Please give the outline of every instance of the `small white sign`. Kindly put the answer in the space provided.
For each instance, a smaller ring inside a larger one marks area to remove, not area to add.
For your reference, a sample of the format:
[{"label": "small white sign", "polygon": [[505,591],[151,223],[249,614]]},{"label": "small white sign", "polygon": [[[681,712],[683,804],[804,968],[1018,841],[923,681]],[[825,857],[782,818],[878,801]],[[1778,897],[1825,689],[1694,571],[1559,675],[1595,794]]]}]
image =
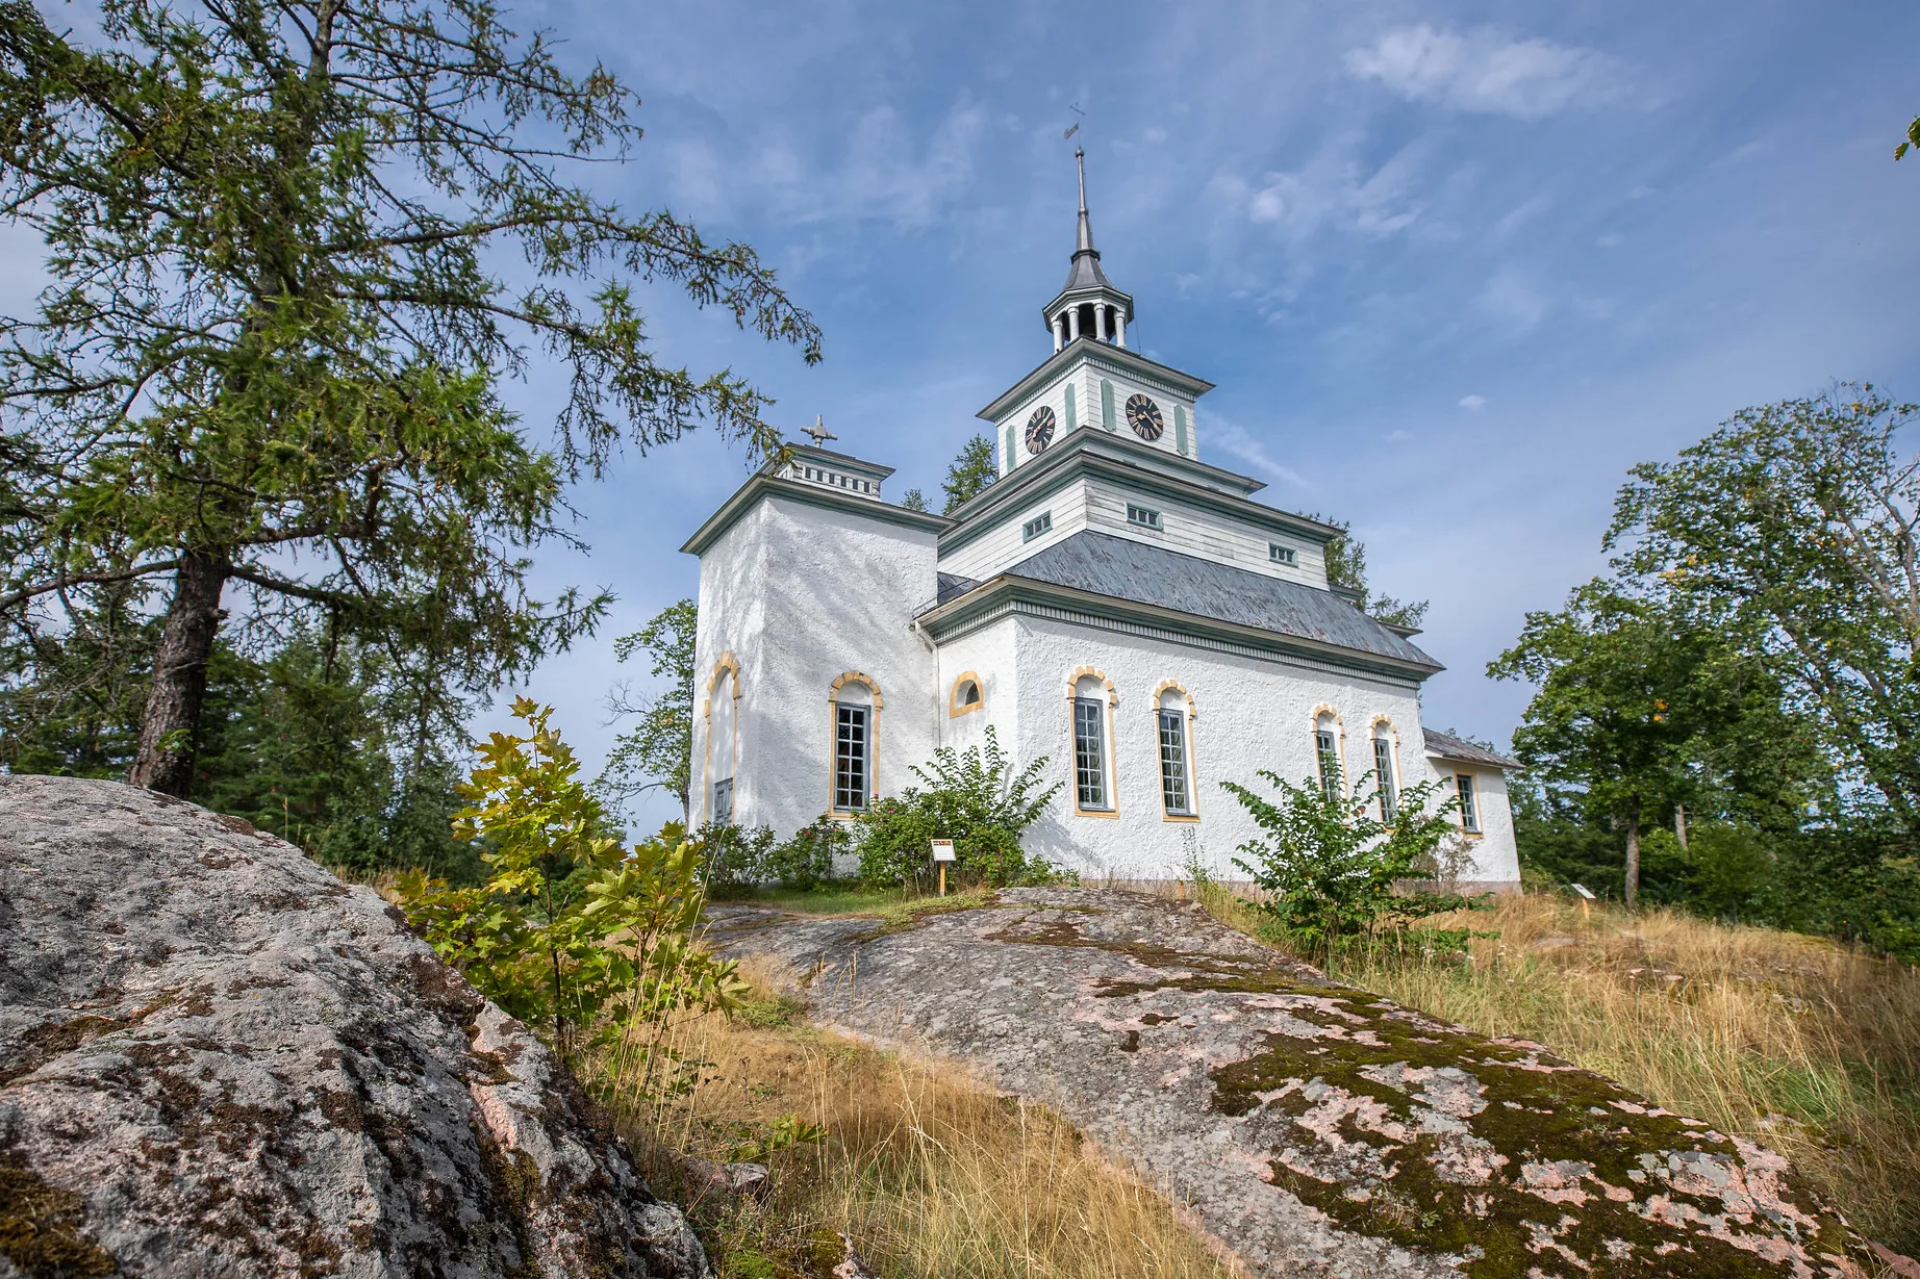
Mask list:
[{"label": "small white sign", "polygon": [[1595,900],[1595,895],[1583,885],[1578,883],[1574,883],[1569,886],[1582,897],[1591,900]]},{"label": "small white sign", "polygon": [[937,862],[948,862],[955,861],[954,841],[947,839],[933,839],[931,843],[933,859]]}]

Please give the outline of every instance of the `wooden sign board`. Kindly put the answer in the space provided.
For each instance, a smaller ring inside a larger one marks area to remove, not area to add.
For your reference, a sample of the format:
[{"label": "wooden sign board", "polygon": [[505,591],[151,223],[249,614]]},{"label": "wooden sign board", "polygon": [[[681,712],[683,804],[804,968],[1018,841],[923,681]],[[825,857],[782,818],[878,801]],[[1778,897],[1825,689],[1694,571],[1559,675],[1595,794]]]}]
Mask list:
[{"label": "wooden sign board", "polygon": [[933,839],[931,843],[933,860],[937,862],[948,862],[956,860],[954,841],[947,839]]},{"label": "wooden sign board", "polygon": [[1595,899],[1595,895],[1583,885],[1578,883],[1574,883],[1569,886],[1584,899],[1592,900]]}]

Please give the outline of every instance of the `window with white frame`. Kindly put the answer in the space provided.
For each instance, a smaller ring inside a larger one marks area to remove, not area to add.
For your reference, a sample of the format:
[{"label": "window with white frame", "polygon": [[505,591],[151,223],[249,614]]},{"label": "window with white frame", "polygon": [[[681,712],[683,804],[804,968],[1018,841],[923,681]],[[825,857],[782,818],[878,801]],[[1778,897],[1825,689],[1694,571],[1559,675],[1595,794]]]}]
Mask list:
[{"label": "window with white frame", "polygon": [[833,765],[832,808],[838,812],[859,812],[865,810],[872,787],[872,768],[875,709],[870,689],[856,682],[850,682],[839,688],[833,703]]},{"label": "window with white frame", "polygon": [[1036,517],[1025,522],[1022,527],[1023,541],[1030,541],[1050,531],[1052,527],[1050,511],[1043,513]]},{"label": "window with white frame", "polygon": [[1157,510],[1129,503],[1126,508],[1128,525],[1156,530],[1163,530],[1162,514]]},{"label": "window with white frame", "polygon": [[1340,763],[1337,722],[1332,715],[1322,714],[1316,719],[1314,731],[1314,748],[1318,779],[1323,793],[1331,797],[1339,795],[1341,790],[1341,767]]},{"label": "window with white frame", "polygon": [[1193,803],[1194,789],[1191,771],[1190,726],[1186,695],[1178,689],[1168,689],[1162,693],[1157,713],[1158,740],[1164,812],[1169,816],[1193,816],[1195,811]]},{"label": "window with white frame", "polygon": [[1072,703],[1076,808],[1083,811],[1105,812],[1112,810],[1107,725],[1108,700],[1103,680],[1089,677],[1077,682]]},{"label": "window with white frame", "polygon": [[1288,566],[1298,566],[1297,551],[1293,548],[1269,542],[1269,556],[1271,562]]},{"label": "window with white frame", "polygon": [[1463,831],[1475,834],[1481,833],[1481,823],[1474,775],[1461,773],[1455,776],[1456,793],[1459,800],[1460,815]]},{"label": "window with white frame", "polygon": [[1373,742],[1375,781],[1381,821],[1390,825],[1396,818],[1398,797],[1391,726],[1386,723],[1376,724]]}]

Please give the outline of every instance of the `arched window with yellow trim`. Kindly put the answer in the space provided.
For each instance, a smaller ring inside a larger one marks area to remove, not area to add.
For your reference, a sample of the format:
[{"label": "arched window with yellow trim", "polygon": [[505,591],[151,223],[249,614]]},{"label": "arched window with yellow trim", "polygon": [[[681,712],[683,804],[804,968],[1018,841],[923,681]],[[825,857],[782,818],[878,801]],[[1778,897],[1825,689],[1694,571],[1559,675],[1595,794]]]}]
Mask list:
[{"label": "arched window with yellow trim", "polygon": [[1068,689],[1072,728],[1075,812],[1080,815],[1112,817],[1117,813],[1112,754],[1112,709],[1115,698],[1111,681],[1092,668],[1082,668],[1071,678]]},{"label": "arched window with yellow trim", "polygon": [[723,825],[733,824],[735,788],[738,761],[738,704],[740,696],[739,664],[730,651],[717,661],[708,681],[704,713],[706,724],[705,759],[705,809],[708,820]]},{"label": "arched window with yellow trim", "polygon": [[1163,815],[1169,819],[1190,819],[1196,817],[1196,782],[1193,767],[1192,726],[1192,700],[1183,688],[1170,681],[1158,693],[1156,699],[1156,732],[1162,787]]},{"label": "arched window with yellow trim", "polygon": [[1396,732],[1391,722],[1383,718],[1374,722],[1372,736],[1373,767],[1375,775],[1375,787],[1381,820],[1392,825],[1397,814],[1399,783],[1396,756]]},{"label": "arched window with yellow trim", "polygon": [[878,723],[883,702],[877,684],[860,672],[849,672],[835,680],[830,693],[831,765],[830,812],[849,815],[864,811],[877,791]]}]

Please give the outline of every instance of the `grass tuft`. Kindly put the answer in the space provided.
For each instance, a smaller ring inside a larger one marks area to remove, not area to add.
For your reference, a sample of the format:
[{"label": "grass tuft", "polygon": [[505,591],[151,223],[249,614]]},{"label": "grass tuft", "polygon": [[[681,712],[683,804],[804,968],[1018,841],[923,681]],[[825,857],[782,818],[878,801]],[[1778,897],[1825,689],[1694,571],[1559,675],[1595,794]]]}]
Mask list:
[{"label": "grass tuft", "polygon": [[889,1053],[803,1025],[792,1013],[775,1022],[763,1010],[790,1006],[761,989],[741,1017],[705,1016],[684,1029],[680,1051],[707,1064],[691,1093],[662,1103],[642,1104],[610,1087],[622,1128],[647,1161],[655,1189],[686,1204],[677,1158],[688,1154],[721,1160],[795,1120],[827,1130],[823,1140],[780,1148],[767,1157],[773,1188],[764,1200],[694,1200],[689,1207],[723,1279],[826,1279],[840,1258],[834,1232],[849,1234],[876,1271],[893,1279],[1012,1279],[1226,1279],[1233,1274],[1156,1191],[1105,1159],[1069,1125],[1042,1107],[1000,1096],[955,1066]]}]

